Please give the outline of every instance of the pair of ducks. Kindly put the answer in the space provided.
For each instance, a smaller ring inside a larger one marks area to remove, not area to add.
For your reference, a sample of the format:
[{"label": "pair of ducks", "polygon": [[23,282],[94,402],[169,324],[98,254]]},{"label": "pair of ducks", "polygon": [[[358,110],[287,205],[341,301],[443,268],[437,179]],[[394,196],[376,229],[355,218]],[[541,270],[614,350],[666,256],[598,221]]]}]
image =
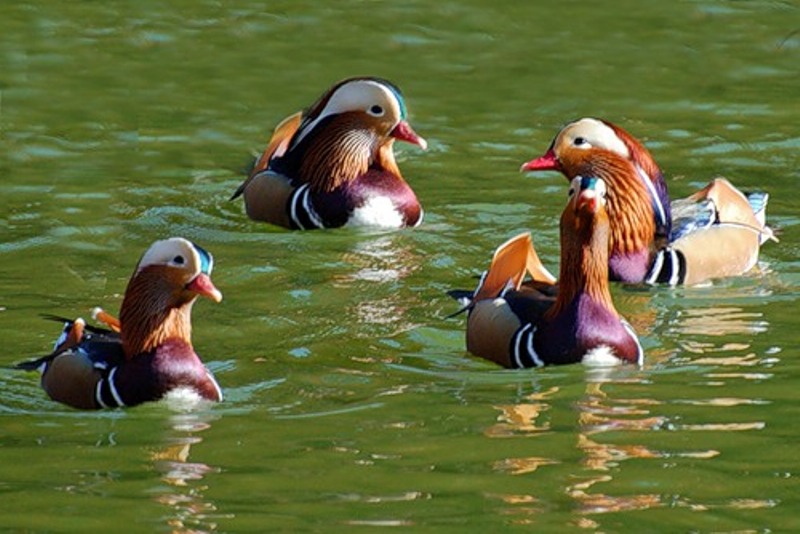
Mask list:
[{"label": "pair of ducks", "polygon": [[[643,351],[632,328],[615,310],[609,291],[608,279],[634,283],[694,284],[707,279],[744,273],[756,263],[760,244],[772,235],[764,220],[766,194],[745,196],[721,177],[690,197],[670,204],[663,175],[645,147],[621,128],[597,119],[582,119],[564,126],[544,155],[523,165],[523,171],[559,170],[570,182],[569,199],[560,219],[561,264],[558,282],[540,262],[528,234],[519,235],[500,246],[476,290],[468,295],[467,347],[472,353],[511,368],[586,361],[642,363]],[[424,213],[413,191],[403,179],[392,152],[395,139],[426,148],[426,142],[408,125],[404,100],[397,86],[378,78],[350,78],[331,87],[313,106],[282,121],[249,175],[231,198],[243,196],[248,217],[291,229],[312,229],[359,225],[399,228],[419,225]],[[183,390],[208,401],[222,401],[221,388],[191,347],[191,308],[199,295],[218,302],[223,298],[211,280],[213,256],[196,244],[179,237],[156,242],[141,257],[126,290],[118,320],[97,308],[93,316],[107,328],[90,327],[82,319],[68,320],[52,354],[16,365],[21,369],[42,371],[42,386],[52,399],[77,408],[90,409],[135,405]]]}]

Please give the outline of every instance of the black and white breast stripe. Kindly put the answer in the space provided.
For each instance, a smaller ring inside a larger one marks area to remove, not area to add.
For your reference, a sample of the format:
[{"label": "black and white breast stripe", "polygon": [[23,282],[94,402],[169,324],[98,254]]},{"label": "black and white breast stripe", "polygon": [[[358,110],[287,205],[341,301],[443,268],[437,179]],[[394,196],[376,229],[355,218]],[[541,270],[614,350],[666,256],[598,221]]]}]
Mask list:
[{"label": "black and white breast stripe", "polygon": [[106,377],[102,378],[97,384],[95,394],[95,400],[100,407],[104,408],[122,407],[126,406],[115,386],[114,379],[117,367],[113,367]]},{"label": "black and white breast stripe", "polygon": [[[511,363],[514,368],[520,368],[541,367],[545,365],[544,361],[538,355],[534,347],[534,341],[537,330],[533,324],[529,323],[518,329],[512,337],[510,350],[511,354]],[[626,331],[636,343],[637,349],[637,365],[642,365],[644,360],[644,350],[632,326],[625,320],[621,318],[621,323]]]},{"label": "black and white breast stripe", "polygon": [[528,323],[517,330],[511,340],[511,362],[515,368],[520,368],[539,367],[544,366],[544,362],[540,358],[536,352],[534,346],[534,337],[536,333],[536,328],[533,324]]},{"label": "black and white breast stripe", "polygon": [[670,247],[666,247],[661,249],[657,252],[650,269],[645,277],[645,282],[649,284],[666,283],[672,286],[682,284],[686,277],[686,259],[682,252],[675,250]]},{"label": "black and white breast stripe", "polygon": [[324,222],[315,211],[311,201],[309,184],[304,184],[295,190],[292,194],[290,198],[288,207],[290,220],[295,227],[300,230],[325,228]]},{"label": "black and white breast stripe", "polygon": [[625,329],[635,342],[637,346],[637,365],[641,366],[644,361],[644,350],[641,344],[635,331],[632,326],[627,320],[620,318],[622,324]]}]

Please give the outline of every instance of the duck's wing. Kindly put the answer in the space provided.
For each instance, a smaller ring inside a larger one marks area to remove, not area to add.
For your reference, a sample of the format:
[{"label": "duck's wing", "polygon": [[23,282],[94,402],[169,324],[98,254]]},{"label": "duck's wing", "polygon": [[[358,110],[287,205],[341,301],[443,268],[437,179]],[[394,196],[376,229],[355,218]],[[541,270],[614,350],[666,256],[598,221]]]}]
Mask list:
[{"label": "duck's wing", "polygon": [[556,279],[542,264],[535,250],[529,233],[523,233],[512,238],[504,243],[495,251],[489,268],[484,274],[470,301],[466,335],[467,347],[470,352],[507,367],[511,366],[509,346],[520,327],[529,323],[536,323],[554,301],[557,292]]},{"label": "duck's wing", "polygon": [[291,140],[299,128],[301,124],[303,116],[303,112],[297,112],[284,119],[275,129],[267,147],[257,160],[247,179],[240,185],[230,199],[232,200],[241,195],[250,184],[254,177],[269,167],[269,163],[273,158],[282,156],[288,148]]},{"label": "duck's wing", "polygon": [[38,370],[42,372],[41,386],[53,400],[81,409],[95,409],[102,406],[97,400],[98,386],[103,378],[107,377],[111,370],[123,362],[125,358],[119,334],[111,330],[87,326],[83,319],[69,320],[56,316],[46,316],[47,319],[63,321],[65,325],[53,351],[45,356],[16,364],[15,369],[31,371]]},{"label": "duck's wing", "polygon": [[672,205],[673,227],[669,245],[656,253],[647,281],[667,282],[673,285],[681,283],[692,285],[714,278],[740,275],[752,268],[757,261],[761,244],[768,239],[776,239],[772,231],[765,223],[765,214],[768,197],[766,193],[752,193],[746,196],[726,179],[720,177],[713,180],[705,187],[687,198],[674,201]]},{"label": "duck's wing", "polygon": [[685,209],[697,211],[699,207],[691,208],[692,203],[702,206],[702,210],[707,211],[712,210],[713,224],[728,224],[745,226],[761,234],[761,242],[770,239],[775,239],[771,229],[766,226],[766,211],[769,195],[763,192],[755,192],[745,195],[729,181],[722,177],[716,177],[707,186],[685,199],[677,201],[672,205],[677,204]]},{"label": "duck's wing", "polygon": [[672,221],[672,226],[669,241],[673,242],[691,233],[708,228],[717,222],[717,210],[713,201],[709,199],[701,199],[697,200],[687,198],[675,200],[671,203]]},{"label": "duck's wing", "polygon": [[64,324],[61,334],[56,341],[52,352],[44,356],[16,364],[13,368],[31,371],[39,369],[44,371],[50,363],[60,356],[70,353],[79,354],[87,359],[94,365],[103,368],[120,363],[124,358],[122,351],[121,340],[118,333],[111,330],[89,326],[81,317],[73,320],[59,316],[44,314],[43,318]]}]

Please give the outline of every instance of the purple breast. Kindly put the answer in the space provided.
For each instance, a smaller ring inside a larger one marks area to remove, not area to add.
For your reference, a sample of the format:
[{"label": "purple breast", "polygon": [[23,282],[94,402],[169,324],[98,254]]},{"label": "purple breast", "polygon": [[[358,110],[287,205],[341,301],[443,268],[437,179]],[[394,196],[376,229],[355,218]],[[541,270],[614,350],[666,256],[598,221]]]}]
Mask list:
[{"label": "purple breast", "polygon": [[618,358],[635,362],[638,358],[638,346],[635,340],[625,328],[617,315],[585,294],[576,299],[551,321],[540,324],[536,342],[536,351],[545,362],[553,364],[579,363],[587,352],[601,346],[609,346]]},{"label": "purple breast", "polygon": [[395,211],[401,214],[404,226],[413,226],[419,223],[422,215],[422,210],[414,192],[404,180],[388,172],[371,168],[364,175],[334,191],[327,193],[312,193],[315,210],[324,221],[327,227],[335,227],[345,225],[354,211],[366,205],[373,199],[381,197],[390,199]]},{"label": "purple breast", "polygon": [[649,270],[651,261],[650,252],[646,249],[642,249],[641,251],[625,254],[618,252],[612,251],[609,260],[609,279],[616,281],[620,281],[628,283],[639,283],[643,282]]},{"label": "purple breast", "polygon": [[193,388],[201,397],[214,401],[221,400],[218,386],[190,345],[181,341],[171,340],[164,343],[151,353],[138,355],[120,366],[115,378],[116,387],[126,405],[130,406],[159,399],[175,388],[184,387]]}]

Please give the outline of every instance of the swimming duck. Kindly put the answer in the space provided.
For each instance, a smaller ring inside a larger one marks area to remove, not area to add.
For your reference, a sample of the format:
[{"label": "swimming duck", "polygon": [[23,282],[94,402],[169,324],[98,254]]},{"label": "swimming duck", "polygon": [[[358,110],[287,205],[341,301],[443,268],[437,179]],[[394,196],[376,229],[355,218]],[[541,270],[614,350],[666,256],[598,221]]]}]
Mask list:
[{"label": "swimming duck", "polygon": [[[643,350],[633,329],[616,311],[609,291],[608,258],[610,233],[605,182],[601,178],[577,176],[571,181],[570,198],[560,218],[561,261],[558,285],[536,255],[529,234],[521,234],[500,246],[468,305],[467,348],[471,353],[510,368],[517,368],[583,362],[588,364],[605,365],[627,362],[642,364]],[[531,276],[531,281],[524,281],[526,273]]]},{"label": "swimming duck", "polygon": [[345,225],[396,228],[419,225],[423,216],[423,211],[414,192],[403,178],[395,160],[393,149],[394,140],[402,140],[426,150],[427,142],[416,133],[408,123],[405,102],[399,89],[389,81],[378,78],[362,77],[343,80],[328,90],[306,111],[292,114],[277,126],[267,148],[257,161],[249,176],[232,195],[232,200],[243,194],[247,214],[252,220],[263,221],[286,228],[303,230],[340,227]]},{"label": "swimming duck", "polygon": [[725,178],[715,178],[706,187],[687,198],[670,202],[667,186],[662,172],[645,146],[620,127],[608,122],[592,118],[584,118],[568,124],[559,132],[545,154],[524,164],[522,170],[532,171],[555,170],[562,172],[569,180],[578,175],[591,175],[604,179],[608,186],[608,209],[611,221],[611,238],[610,271],[612,279],[633,283],[697,284],[713,278],[739,275],[751,269],[757,261],[761,244],[767,239],[776,239],[764,222],[768,195],[758,192],[745,196]]},{"label": "swimming duck", "polygon": [[110,329],[89,326],[83,319],[66,320],[63,332],[50,355],[16,365],[23,370],[41,370],[41,386],[53,400],[81,409],[95,409],[135,405],[159,399],[175,390],[186,390],[203,399],[222,401],[222,391],[213,376],[194,351],[191,341],[191,308],[199,295],[220,303],[222,295],[212,282],[210,276],[213,266],[213,257],[199,246],[183,238],[174,237],[155,242],[141,258],[127,286],[118,319],[100,310],[96,310],[97,318]]}]

